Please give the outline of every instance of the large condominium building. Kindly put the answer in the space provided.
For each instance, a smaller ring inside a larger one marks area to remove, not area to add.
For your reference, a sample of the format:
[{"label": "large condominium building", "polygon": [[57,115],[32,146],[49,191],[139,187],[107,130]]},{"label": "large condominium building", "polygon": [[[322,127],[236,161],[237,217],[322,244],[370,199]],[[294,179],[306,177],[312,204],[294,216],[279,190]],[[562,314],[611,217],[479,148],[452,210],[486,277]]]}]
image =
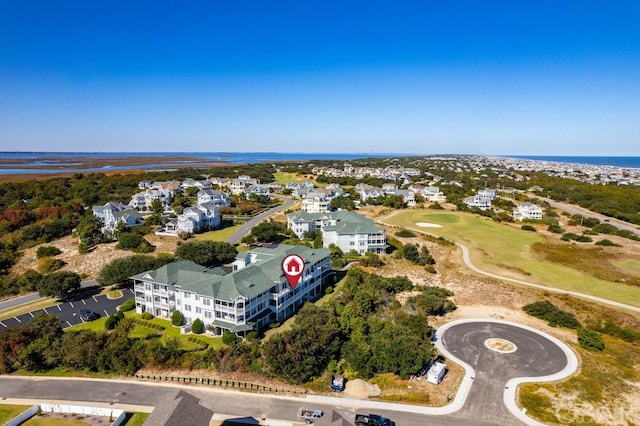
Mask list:
[{"label": "large condominium building", "polygon": [[334,212],[324,213],[308,213],[301,211],[288,214],[287,226],[300,238],[308,231],[321,230],[323,238],[323,247],[328,248],[331,244],[335,244],[344,252],[350,252],[354,250],[360,254],[368,252],[379,254],[386,254],[386,232],[384,228],[380,228],[370,219],[353,212],[339,210]]},{"label": "large condominium building", "polygon": [[[249,252],[240,253],[230,267],[208,269],[189,261],[174,262],[157,269],[138,274],[133,277],[137,313],[149,312],[158,317],[169,318],[176,309],[183,314],[188,325],[198,318],[217,335],[227,330],[244,337],[248,331],[261,328],[275,321],[284,321],[295,313],[306,301],[315,299],[321,296],[324,282],[331,273],[329,262],[329,251],[325,249],[313,249],[303,246],[276,245],[256,248]],[[304,270],[294,289],[283,272],[283,260],[292,253],[304,259]]]}]

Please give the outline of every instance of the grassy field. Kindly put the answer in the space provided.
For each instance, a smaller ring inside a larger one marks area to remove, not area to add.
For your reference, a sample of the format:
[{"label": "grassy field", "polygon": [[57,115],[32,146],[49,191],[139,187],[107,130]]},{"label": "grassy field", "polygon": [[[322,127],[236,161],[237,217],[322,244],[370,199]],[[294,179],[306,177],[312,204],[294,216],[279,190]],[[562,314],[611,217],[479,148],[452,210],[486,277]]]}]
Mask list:
[{"label": "grassy field", "polygon": [[4,424],[19,414],[27,410],[31,406],[16,405],[4,404],[0,404],[0,424]]},{"label": "grassy field", "polygon": [[210,241],[223,242],[237,231],[241,226],[241,224],[236,225],[228,226],[222,229],[194,235],[196,240],[206,240]]},{"label": "grassy field", "polygon": [[[539,260],[531,250],[532,244],[544,242],[544,238],[536,233],[522,230],[466,213],[450,212],[445,213],[439,212],[432,213],[426,210],[405,210],[382,220],[385,223],[435,235],[463,244],[469,248],[472,263],[484,271],[507,277],[560,289],[580,292],[640,307],[640,288],[599,279],[591,275],[566,266]],[[630,272],[639,264],[637,260],[614,262]],[[440,225],[442,227],[421,227],[415,224],[422,222]]]},{"label": "grassy field", "polygon": [[122,425],[129,426],[142,426],[150,414],[148,413],[142,413],[138,412],[136,413],[128,413],[127,412],[125,421]]},{"label": "grassy field", "polygon": [[321,187],[325,185],[316,183],[314,177],[307,177],[300,175],[296,173],[286,172],[277,172],[273,174],[277,183],[284,185],[291,182],[303,183],[304,182],[313,182],[316,187]]}]

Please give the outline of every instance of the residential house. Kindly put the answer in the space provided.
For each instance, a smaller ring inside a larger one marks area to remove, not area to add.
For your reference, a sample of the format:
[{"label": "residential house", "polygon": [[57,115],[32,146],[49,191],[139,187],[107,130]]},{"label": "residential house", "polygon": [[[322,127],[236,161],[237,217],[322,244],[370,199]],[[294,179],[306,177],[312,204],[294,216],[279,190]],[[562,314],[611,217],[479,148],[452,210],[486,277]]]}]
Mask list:
[{"label": "residential house", "polygon": [[139,212],[122,203],[109,202],[102,206],[93,206],[92,209],[94,215],[102,220],[103,225],[102,232],[115,232],[119,223],[122,223],[129,228],[135,227],[143,223],[143,219]]},{"label": "residential house", "polygon": [[211,189],[212,185],[210,181],[206,180],[195,180],[191,178],[186,178],[188,179],[183,180],[180,186],[184,189],[192,187],[198,188],[200,190]]},{"label": "residential house", "polygon": [[178,233],[183,232],[193,234],[204,228],[213,229],[220,227],[222,219],[219,209],[214,203],[208,202],[189,207],[184,209],[182,214],[177,216],[177,225],[176,232]]},{"label": "residential house", "polygon": [[543,213],[541,207],[535,204],[528,202],[519,205],[513,209],[513,216],[515,221],[521,221],[525,219],[529,219],[538,220],[542,219]]},{"label": "residential house", "polygon": [[287,214],[287,226],[301,239],[306,231],[321,230],[323,238],[323,247],[328,248],[331,244],[335,244],[344,252],[356,251],[360,254],[371,252],[378,254],[386,254],[386,231],[378,226],[370,219],[353,212],[339,210],[334,212],[322,213],[309,213],[301,211]]},{"label": "residential house", "polygon": [[173,199],[173,192],[168,190],[159,189],[155,190],[149,189],[147,190],[133,195],[131,200],[129,204],[132,208],[141,209],[150,209],[154,200],[158,200],[162,203],[163,209],[169,208]]},{"label": "residential house", "polygon": [[211,203],[218,207],[227,207],[231,206],[230,199],[228,195],[221,191],[208,189],[198,192],[197,196],[198,200],[198,204]]},{"label": "residential house", "polygon": [[494,189],[485,189],[477,191],[477,195],[478,197],[486,199],[493,201],[497,198],[497,191]]},{"label": "residential house", "polygon": [[464,199],[464,203],[471,208],[477,208],[481,210],[486,210],[491,208],[491,199],[482,197],[478,195],[473,195],[475,196],[468,197]]},{"label": "residential house", "polygon": [[[215,334],[221,334],[227,330],[245,338],[248,331],[262,328],[275,321],[283,322],[290,317],[307,301],[319,298],[322,294],[323,285],[331,272],[329,264],[329,249],[312,249],[305,246],[271,245],[240,253],[233,264],[234,269],[226,268],[208,269],[189,261],[174,262],[157,269],[144,272],[131,277],[133,281],[137,313],[150,312],[157,317],[169,318],[176,309],[183,314],[188,325],[198,317],[208,329],[213,329]],[[283,271],[282,262],[290,254],[299,255],[304,261],[304,271],[293,289]]]}]

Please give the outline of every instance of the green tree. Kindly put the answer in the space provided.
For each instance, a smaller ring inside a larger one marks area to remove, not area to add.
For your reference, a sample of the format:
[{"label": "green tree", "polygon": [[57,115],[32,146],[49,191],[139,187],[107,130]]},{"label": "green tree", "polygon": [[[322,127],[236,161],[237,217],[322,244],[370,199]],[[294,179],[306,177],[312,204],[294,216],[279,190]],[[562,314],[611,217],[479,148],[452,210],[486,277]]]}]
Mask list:
[{"label": "green tree", "polygon": [[267,243],[278,243],[282,241],[287,238],[286,231],[287,233],[286,225],[282,223],[278,222],[262,222],[256,226],[252,229],[251,234],[257,241]]},{"label": "green tree", "polygon": [[171,258],[162,257],[154,258],[153,256],[141,255],[133,255],[123,258],[115,259],[103,267],[99,274],[98,279],[99,283],[104,286],[118,284],[127,282],[131,276],[153,269],[156,269],[166,264],[171,262]]},{"label": "green tree", "polygon": [[52,257],[62,253],[62,251],[61,250],[54,246],[41,246],[37,248],[36,254],[37,258],[48,257]]},{"label": "green tree", "polygon": [[65,271],[58,271],[44,276],[37,289],[40,295],[46,297],[50,297],[65,298],[71,292],[80,288],[81,280],[79,275],[73,272]]},{"label": "green tree", "polygon": [[180,311],[176,310],[172,313],[171,319],[172,325],[177,326],[182,326],[184,323],[184,317],[183,315]]},{"label": "green tree", "polygon": [[176,258],[182,260],[190,260],[200,265],[209,267],[216,266],[230,262],[234,260],[238,252],[235,246],[225,242],[207,241],[195,241],[179,244],[176,250]]},{"label": "green tree", "polygon": [[194,334],[202,334],[204,331],[204,326],[200,318],[196,318],[193,322],[192,325],[192,329],[191,329]]},{"label": "green tree", "polygon": [[355,204],[352,198],[348,196],[338,196],[340,197],[335,197],[331,200],[330,204],[331,208],[335,210],[339,209],[351,211],[355,209]]}]

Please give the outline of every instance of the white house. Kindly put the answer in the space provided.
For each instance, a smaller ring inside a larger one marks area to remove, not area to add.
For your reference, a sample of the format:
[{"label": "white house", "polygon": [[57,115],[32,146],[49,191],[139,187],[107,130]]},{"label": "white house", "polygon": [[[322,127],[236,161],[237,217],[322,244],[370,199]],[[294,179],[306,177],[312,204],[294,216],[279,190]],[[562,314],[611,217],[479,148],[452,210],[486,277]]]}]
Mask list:
[{"label": "white house", "polygon": [[143,219],[139,212],[133,209],[129,206],[121,203],[109,202],[102,206],[93,206],[92,209],[94,215],[102,220],[103,225],[102,230],[103,232],[108,231],[113,232],[116,230],[119,223],[123,223],[130,228],[134,227],[143,223]]},{"label": "white house", "polygon": [[[150,312],[157,317],[169,318],[176,309],[183,314],[188,325],[198,318],[218,335],[227,330],[244,337],[248,331],[262,328],[275,321],[283,322],[292,315],[307,301],[321,297],[324,282],[331,273],[329,262],[329,251],[325,249],[313,249],[303,246],[278,245],[256,248],[249,252],[240,253],[233,264],[234,268],[219,268],[209,269],[188,261],[175,262],[154,270],[147,271],[131,277],[133,281],[137,313]],[[304,271],[293,289],[283,271],[283,259],[290,254],[296,254],[304,260]]]},{"label": "white house", "polygon": [[497,191],[494,189],[484,189],[478,191],[477,194],[478,197],[487,199],[491,200],[495,200],[497,197]]},{"label": "white house", "polygon": [[177,222],[176,233],[184,232],[193,234],[205,227],[212,229],[220,227],[222,219],[219,209],[215,204],[209,202],[195,205],[184,209],[183,213],[177,217]]},{"label": "white house", "polygon": [[542,209],[538,205],[527,202],[520,205],[513,209],[513,216],[515,221],[521,221],[525,219],[529,219],[538,220],[542,219],[543,214]]},{"label": "white house", "polygon": [[222,191],[207,189],[198,192],[197,196],[198,204],[211,203],[218,207],[227,207],[231,206],[230,197]]},{"label": "white house", "polygon": [[491,208],[491,199],[482,197],[478,195],[473,195],[475,196],[468,197],[464,199],[464,203],[471,208],[475,207],[481,210],[486,210]]},{"label": "white house", "polygon": [[357,251],[360,255],[369,252],[380,254],[386,253],[386,232],[384,228],[380,228],[370,219],[353,212],[339,210],[334,212],[324,213],[307,213],[301,211],[287,214],[287,225],[300,239],[306,231],[321,230],[323,238],[323,247],[328,248],[331,244],[335,244],[344,252]]},{"label": "white house", "polygon": [[147,209],[151,207],[154,200],[159,200],[165,208],[170,206],[173,198],[173,192],[168,190],[158,189],[150,189],[133,195],[129,205],[133,208]]}]

